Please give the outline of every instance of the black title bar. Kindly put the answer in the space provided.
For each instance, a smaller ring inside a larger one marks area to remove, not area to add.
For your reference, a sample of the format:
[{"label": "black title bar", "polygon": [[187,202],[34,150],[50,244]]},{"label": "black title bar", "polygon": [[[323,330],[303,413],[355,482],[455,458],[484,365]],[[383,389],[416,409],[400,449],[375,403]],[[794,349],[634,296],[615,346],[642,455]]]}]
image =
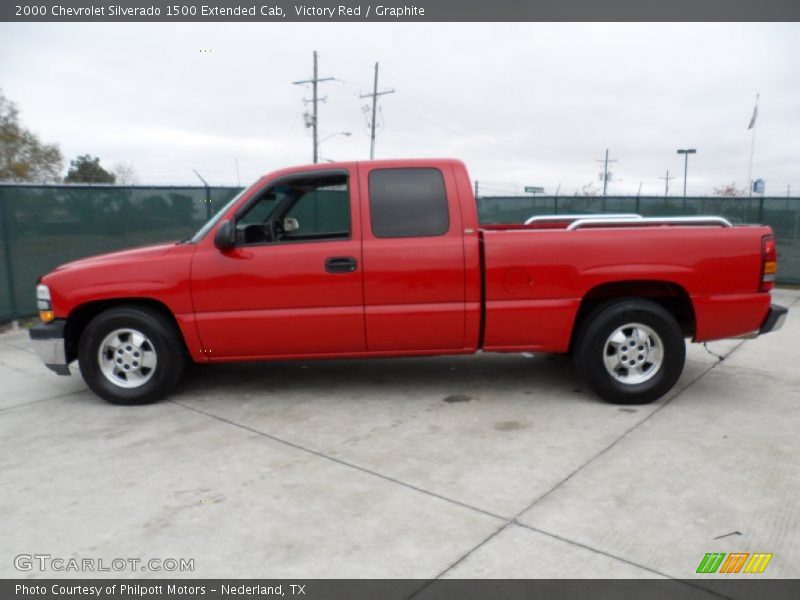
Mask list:
[{"label": "black title bar", "polygon": [[248,0],[5,0],[0,3],[0,21],[35,22],[69,22],[92,21],[125,22],[396,22],[436,22],[569,21],[595,21],[599,22],[624,21],[674,22],[707,21],[727,22],[772,21],[800,21],[800,3],[796,0],[412,0],[408,1],[382,0],[378,2],[351,0],[280,0],[274,1]]}]

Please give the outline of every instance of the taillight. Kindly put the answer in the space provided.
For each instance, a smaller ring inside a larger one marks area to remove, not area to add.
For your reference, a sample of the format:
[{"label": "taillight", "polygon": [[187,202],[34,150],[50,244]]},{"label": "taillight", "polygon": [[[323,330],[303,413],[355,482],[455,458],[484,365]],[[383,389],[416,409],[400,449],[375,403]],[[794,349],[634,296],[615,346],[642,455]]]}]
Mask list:
[{"label": "taillight", "polygon": [[773,288],[777,266],[777,255],[775,238],[772,236],[764,236],[762,239],[762,251],[761,274],[759,292],[768,292]]}]

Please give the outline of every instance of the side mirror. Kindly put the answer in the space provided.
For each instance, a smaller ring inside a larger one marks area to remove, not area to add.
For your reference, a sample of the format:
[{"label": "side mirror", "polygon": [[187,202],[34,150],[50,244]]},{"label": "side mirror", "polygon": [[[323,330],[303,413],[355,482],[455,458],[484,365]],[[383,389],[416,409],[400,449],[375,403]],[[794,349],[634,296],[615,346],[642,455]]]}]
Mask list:
[{"label": "side mirror", "polygon": [[226,220],[221,223],[216,232],[214,240],[215,247],[221,250],[225,250],[233,248],[235,245],[235,227],[233,221],[229,220]]}]

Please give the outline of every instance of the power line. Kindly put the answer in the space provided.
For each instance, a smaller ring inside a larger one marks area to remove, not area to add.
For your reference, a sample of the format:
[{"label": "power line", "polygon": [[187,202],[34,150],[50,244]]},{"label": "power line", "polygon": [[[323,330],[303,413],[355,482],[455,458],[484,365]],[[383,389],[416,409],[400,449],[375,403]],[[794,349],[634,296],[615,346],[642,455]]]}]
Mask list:
[{"label": "power line", "polygon": [[[384,74],[383,78],[402,85],[403,91],[403,97],[411,100],[424,107],[427,113],[438,112],[439,116],[431,114],[431,118],[427,118],[419,114],[413,109],[405,110],[399,105],[394,105],[393,109],[423,121],[461,137],[473,140],[483,146],[490,145],[509,153],[522,153],[537,156],[541,153],[541,149],[512,138],[498,138],[496,133],[487,134],[475,130],[476,125],[481,125],[473,115],[468,117],[464,113],[460,114],[455,108],[426,96],[419,89],[396,76],[393,71],[391,75]],[[357,66],[363,68],[367,65],[332,58],[325,54],[326,60],[333,60]],[[481,126],[494,132],[494,128],[488,128],[485,122]],[[353,88],[354,86],[344,82],[345,87]],[[444,124],[443,120],[449,121],[453,124]],[[371,97],[370,93],[361,97]]]},{"label": "power line", "polygon": [[[336,80],[332,77],[322,78],[318,78],[318,56],[316,51],[313,52],[313,75],[312,79],[297,81],[293,82],[293,85],[299,85],[312,84],[313,96],[312,101],[312,114],[309,121],[307,112],[307,116],[306,127],[312,127],[313,133],[313,163],[318,163],[318,157],[318,84],[324,82]],[[323,96],[322,100],[324,103],[325,99]]]},{"label": "power line", "polygon": [[378,85],[379,63],[376,61],[374,68],[374,85],[372,94],[363,94],[358,97],[363,98],[372,97],[371,139],[370,148],[370,160],[374,159],[375,147],[376,123],[377,100],[379,96],[395,93],[395,90],[391,89],[378,92]]},{"label": "power line", "polygon": [[327,60],[344,64],[361,68],[369,69],[373,69],[373,65],[353,61],[336,57],[331,56],[326,53],[324,57]]},{"label": "power line", "polygon": [[[436,123],[436,125],[462,136],[472,138],[483,144],[490,143],[501,145],[507,150],[512,150],[537,155],[541,153],[541,148],[535,148],[512,138],[502,138],[501,142],[497,142],[496,133],[488,134],[475,131],[476,125],[482,126],[473,116],[468,118],[463,114],[459,115],[456,110],[443,104],[426,97],[420,92],[406,82],[393,75],[386,77],[403,85],[404,95],[426,107],[428,111],[434,110],[458,125],[466,127],[471,133],[466,133],[462,131],[456,131],[451,127]],[[488,131],[495,131],[495,127],[488,127],[483,123],[483,128]]]},{"label": "power line", "polygon": [[457,130],[441,122],[438,122],[412,111],[406,110],[399,105],[395,105],[393,110],[412,117],[433,126],[449,132],[457,136],[470,140],[481,147],[492,146],[497,149],[510,154],[519,155],[521,150],[515,148],[505,140],[495,139],[479,134],[472,134]]}]

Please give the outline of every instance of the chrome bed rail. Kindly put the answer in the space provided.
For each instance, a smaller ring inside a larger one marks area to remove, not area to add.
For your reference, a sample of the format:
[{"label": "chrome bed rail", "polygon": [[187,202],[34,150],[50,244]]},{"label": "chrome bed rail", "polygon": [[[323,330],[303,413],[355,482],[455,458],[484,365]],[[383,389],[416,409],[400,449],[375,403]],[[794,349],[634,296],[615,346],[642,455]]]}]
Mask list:
[{"label": "chrome bed rail", "polygon": [[641,215],[633,213],[629,213],[585,214],[537,215],[529,218],[523,223],[527,225],[538,222],[574,220],[591,218],[594,219],[643,219]]},{"label": "chrome bed rail", "polygon": [[733,225],[726,219],[722,217],[710,216],[708,217],[651,217],[636,219],[622,219],[584,218],[573,221],[566,229],[572,231],[589,226],[632,226],[636,227],[646,225],[711,226],[732,227]]}]

